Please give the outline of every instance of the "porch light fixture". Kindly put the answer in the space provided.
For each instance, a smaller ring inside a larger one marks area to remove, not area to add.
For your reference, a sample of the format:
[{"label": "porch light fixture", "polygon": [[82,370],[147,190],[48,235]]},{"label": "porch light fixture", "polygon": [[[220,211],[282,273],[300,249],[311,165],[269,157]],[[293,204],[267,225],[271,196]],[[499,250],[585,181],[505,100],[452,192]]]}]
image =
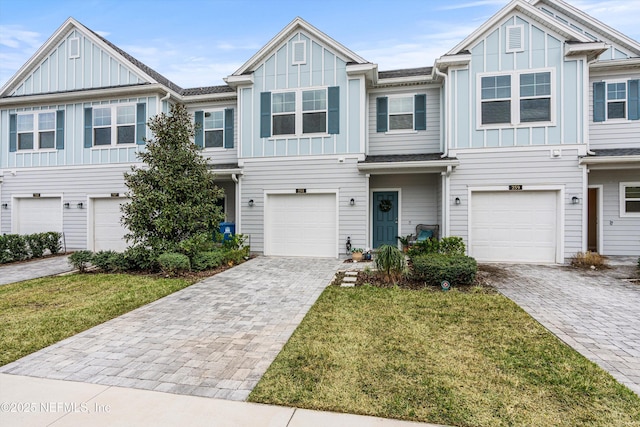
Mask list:
[{"label": "porch light fixture", "polygon": [[77,204],[77,208],[79,209],[83,209],[84,204],[82,203],[84,202],[80,202]]},{"label": "porch light fixture", "polygon": [[252,207],[253,205],[254,207],[254,200],[252,199],[251,198],[248,202],[248,206]]},{"label": "porch light fixture", "polygon": [[64,203],[63,205],[65,209],[69,209],[70,207],[70,203],[68,202]]},{"label": "porch light fixture", "polygon": [[349,204],[351,205],[349,206],[354,206],[355,204],[355,199],[353,198],[351,198]]},{"label": "porch light fixture", "polygon": [[576,196],[573,196],[571,200],[572,202],[572,204],[576,205],[580,203],[580,199]]},{"label": "porch light fixture", "polygon": [[456,205],[460,205],[461,203],[461,201],[459,197],[456,197],[455,199],[455,203]]},{"label": "porch light fixture", "polygon": [[8,203],[3,203],[2,206],[3,209],[8,209]]}]

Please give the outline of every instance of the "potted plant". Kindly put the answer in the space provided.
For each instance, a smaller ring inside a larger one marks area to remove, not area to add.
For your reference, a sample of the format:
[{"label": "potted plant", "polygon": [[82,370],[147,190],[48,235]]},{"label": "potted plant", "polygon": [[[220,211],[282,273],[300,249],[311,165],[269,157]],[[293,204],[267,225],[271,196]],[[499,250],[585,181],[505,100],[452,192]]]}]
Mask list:
[{"label": "potted plant", "polygon": [[361,261],[363,258],[363,249],[361,248],[353,248],[352,251],[352,260],[355,262]]},{"label": "potted plant", "polygon": [[406,253],[408,252],[409,244],[412,234],[409,234],[409,235],[402,237],[404,236],[396,236],[396,237],[400,242],[402,246],[403,252]]}]

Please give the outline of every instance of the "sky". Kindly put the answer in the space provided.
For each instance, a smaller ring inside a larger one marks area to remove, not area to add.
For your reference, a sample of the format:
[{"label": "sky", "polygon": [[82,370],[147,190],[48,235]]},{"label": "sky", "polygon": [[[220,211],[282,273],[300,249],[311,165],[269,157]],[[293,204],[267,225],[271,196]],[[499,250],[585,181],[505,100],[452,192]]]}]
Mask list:
[{"label": "sky", "polygon": [[[435,59],[450,50],[506,4],[507,0],[199,0],[0,0],[0,88],[8,81],[70,16],[74,18],[183,88],[224,84],[223,79],[239,68],[298,15],[369,62],[377,63],[380,71],[433,65]],[[640,0],[567,0],[571,4],[635,40],[640,40]]]}]

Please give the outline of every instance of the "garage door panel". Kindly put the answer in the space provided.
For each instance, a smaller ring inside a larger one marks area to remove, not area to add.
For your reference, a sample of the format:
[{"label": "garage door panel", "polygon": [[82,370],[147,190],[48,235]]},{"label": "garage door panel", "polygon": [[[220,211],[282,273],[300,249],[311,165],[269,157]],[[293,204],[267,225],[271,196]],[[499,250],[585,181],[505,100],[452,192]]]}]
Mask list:
[{"label": "garage door panel", "polygon": [[63,232],[62,221],[62,205],[61,198],[57,197],[44,197],[42,198],[23,198],[17,199],[17,207],[16,218],[17,228],[16,232],[19,234],[29,234],[52,231]]},{"label": "garage door panel", "polygon": [[94,251],[112,250],[120,252],[124,251],[127,247],[127,243],[124,237],[127,231],[120,221],[122,214],[120,208],[121,203],[126,203],[127,199],[119,198],[95,198],[93,201],[93,245]]},{"label": "garage door panel", "polygon": [[471,207],[471,254],[481,261],[555,262],[558,242],[558,226],[557,193],[553,191],[533,191],[531,192],[477,192],[472,194]]}]

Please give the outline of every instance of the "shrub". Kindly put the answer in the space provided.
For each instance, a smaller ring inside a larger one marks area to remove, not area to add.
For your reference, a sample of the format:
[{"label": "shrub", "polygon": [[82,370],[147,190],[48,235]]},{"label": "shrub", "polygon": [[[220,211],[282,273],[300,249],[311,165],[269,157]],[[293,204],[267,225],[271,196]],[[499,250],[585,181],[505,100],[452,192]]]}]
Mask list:
[{"label": "shrub", "polygon": [[45,246],[45,242],[46,242],[44,233],[35,233],[33,234],[25,235],[24,238],[29,248],[30,256],[34,258],[41,258],[44,256]]},{"label": "shrub", "polygon": [[235,234],[228,239],[223,241],[222,246],[224,249],[231,250],[236,250],[241,248],[244,247],[244,244],[247,238],[247,236],[242,234]]},{"label": "shrub", "polygon": [[606,263],[606,259],[601,255],[596,252],[586,251],[588,252],[579,252],[571,258],[571,265],[581,268],[589,268],[594,269],[607,267]]},{"label": "shrub", "polygon": [[128,263],[126,258],[123,253],[119,253],[115,251],[109,250],[107,251],[100,251],[94,254],[91,263],[102,271],[112,273],[128,271]]},{"label": "shrub", "polygon": [[158,262],[162,271],[166,274],[170,276],[174,276],[186,272],[190,270],[190,262],[189,258],[185,255],[180,253],[172,252],[162,253],[158,258]]},{"label": "shrub", "polygon": [[63,234],[59,232],[48,232],[44,234],[44,244],[45,248],[49,250],[52,255],[58,254],[62,249],[61,239]]},{"label": "shrub", "polygon": [[213,238],[211,235],[204,233],[199,233],[184,240],[179,243],[178,246],[180,252],[186,255],[191,259],[197,254],[203,252],[208,252],[214,249],[215,241],[214,243]]},{"label": "shrub", "polygon": [[154,271],[158,269],[157,258],[153,250],[142,245],[136,245],[138,246],[133,246],[126,249],[123,255],[127,263],[128,270],[147,271]]},{"label": "shrub", "polygon": [[27,242],[24,236],[19,235],[15,234],[6,235],[7,239],[6,244],[9,255],[10,261],[19,261],[27,259],[29,256],[29,252]]},{"label": "shrub", "polygon": [[453,256],[454,255],[464,256],[466,251],[466,247],[462,238],[455,236],[441,238],[439,244],[439,248],[438,252],[442,254]]},{"label": "shrub", "polygon": [[209,269],[217,268],[225,262],[226,253],[219,250],[215,251],[210,251],[197,253],[192,259],[191,265],[193,270],[197,271],[201,271]]},{"label": "shrub", "polygon": [[408,253],[409,257],[413,259],[413,258],[421,255],[432,254],[438,253],[440,248],[440,244],[438,240],[430,238],[423,241],[417,242],[409,249]]},{"label": "shrub", "polygon": [[93,252],[86,250],[83,250],[72,253],[69,257],[68,262],[81,273],[85,272],[87,268],[92,261],[93,257]]},{"label": "shrub", "polygon": [[0,235],[0,264],[10,262],[11,260],[11,256],[8,250],[8,242],[7,235]]},{"label": "shrub", "polygon": [[392,276],[397,277],[401,274],[405,264],[404,254],[396,246],[388,245],[382,245],[377,249],[375,261],[377,268],[385,272],[388,280],[392,280]]},{"label": "shrub", "polygon": [[413,273],[416,278],[424,281],[429,285],[440,285],[442,281],[447,280],[453,285],[461,285],[472,284],[475,279],[477,268],[477,264],[474,258],[458,255],[452,256],[441,254],[431,254],[415,257],[413,260]]},{"label": "shrub", "polygon": [[224,257],[224,262],[230,265],[234,265],[242,263],[249,255],[249,247],[245,247],[237,249],[227,249],[223,251]]},{"label": "shrub", "polygon": [[638,267],[640,270],[640,256],[638,259]]}]

